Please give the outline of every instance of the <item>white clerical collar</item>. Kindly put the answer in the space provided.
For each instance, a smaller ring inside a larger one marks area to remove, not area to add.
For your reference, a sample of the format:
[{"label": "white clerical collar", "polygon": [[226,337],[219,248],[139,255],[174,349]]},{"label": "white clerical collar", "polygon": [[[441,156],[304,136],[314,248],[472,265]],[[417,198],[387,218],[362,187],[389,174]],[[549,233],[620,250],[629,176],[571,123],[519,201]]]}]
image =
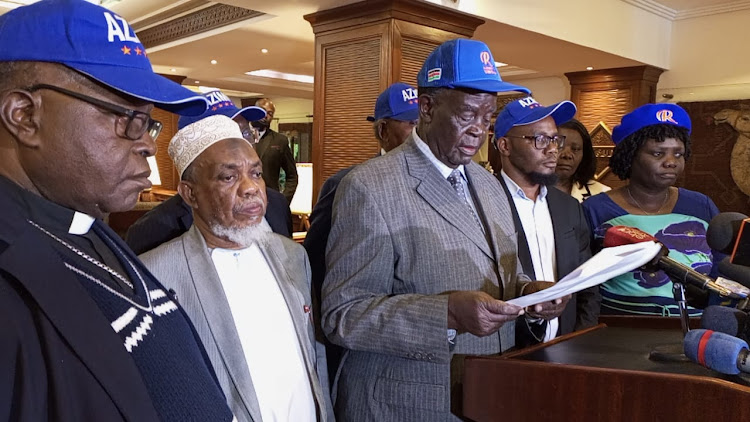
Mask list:
[{"label": "white clerical collar", "polygon": [[[412,136],[418,149],[419,149],[440,172],[446,180],[450,176],[454,169],[449,167],[443,163],[439,160],[435,156],[428,145],[421,139],[417,133],[415,125],[412,132]],[[465,180],[467,180],[465,172],[465,169],[463,165],[459,165],[457,168],[463,176]]]},{"label": "white clerical collar", "polygon": [[70,225],[68,230],[68,234],[81,235],[88,233],[95,220],[95,218],[86,214],[75,211]]}]

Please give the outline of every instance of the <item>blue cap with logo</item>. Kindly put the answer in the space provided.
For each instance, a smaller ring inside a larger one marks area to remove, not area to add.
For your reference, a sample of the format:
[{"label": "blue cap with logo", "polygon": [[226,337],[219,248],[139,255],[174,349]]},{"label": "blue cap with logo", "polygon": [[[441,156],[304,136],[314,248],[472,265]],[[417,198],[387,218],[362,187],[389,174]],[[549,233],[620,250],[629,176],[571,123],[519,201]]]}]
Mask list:
[{"label": "blue cap with logo", "polygon": [[683,108],[675,104],[664,103],[662,104],[647,104],[639,107],[624,116],[621,121],[620,125],[615,127],[612,133],[612,139],[615,144],[619,144],[623,140],[641,129],[647,126],[663,124],[673,125],[687,129],[689,135],[691,131],[691,121],[689,116]]},{"label": "blue cap with logo", "polygon": [[551,115],[557,126],[568,121],[574,117],[577,110],[575,104],[570,101],[563,101],[547,107],[542,106],[533,98],[529,96],[512,102],[506,105],[498,116],[495,123],[494,132],[496,138],[504,136],[512,127],[525,125],[535,123]]},{"label": "blue cap with logo", "polygon": [[242,115],[248,122],[251,122],[263,119],[266,115],[265,109],[255,106],[251,106],[240,109],[235,106],[231,99],[219,90],[206,92],[204,95],[208,102],[209,109],[204,113],[198,116],[181,116],[178,121],[178,130],[190,124],[198,121],[210,116],[221,114],[233,119],[238,115]]},{"label": "blue cap with logo", "polygon": [[381,119],[391,119],[403,121],[412,121],[418,119],[418,94],[416,89],[406,83],[397,82],[390,86],[378,96],[375,105],[374,115],[366,117],[368,121],[375,121]]},{"label": "blue cap with logo", "polygon": [[426,59],[417,77],[419,87],[430,88],[434,87],[455,88],[467,88],[490,92],[520,91],[531,94],[527,88],[502,81],[499,74],[493,57],[488,46],[484,42],[468,39],[454,39],[439,45]]},{"label": "blue cap with logo", "polygon": [[120,92],[152,103],[161,108],[178,114],[195,115],[203,113],[207,106],[205,98],[161,76],[154,73],[143,46],[126,20],[103,7],[82,0],[43,0],[27,6],[20,7],[0,16],[0,62],[19,61],[51,62],[62,64],[94,79]]}]

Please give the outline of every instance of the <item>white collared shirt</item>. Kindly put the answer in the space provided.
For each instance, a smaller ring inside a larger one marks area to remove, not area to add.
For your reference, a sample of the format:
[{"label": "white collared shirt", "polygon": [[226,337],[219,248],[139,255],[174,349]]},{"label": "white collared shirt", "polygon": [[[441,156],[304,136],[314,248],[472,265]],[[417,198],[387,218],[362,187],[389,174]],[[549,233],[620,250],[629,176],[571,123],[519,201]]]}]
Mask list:
[{"label": "white collared shirt", "polygon": [[[528,198],[521,187],[510,178],[502,169],[501,174],[507,186],[516,208],[527,242],[535,274],[537,280],[557,282],[556,267],[556,256],[553,225],[546,198],[547,194],[547,187],[542,185],[535,201]],[[544,342],[555,338],[559,324],[558,317],[548,322]]]},{"label": "white collared shirt", "polygon": [[237,330],[258,401],[263,422],[283,421],[316,421],[316,408],[305,362],[290,311],[272,271],[257,243],[249,247],[241,250],[213,249],[211,257],[222,284]]}]

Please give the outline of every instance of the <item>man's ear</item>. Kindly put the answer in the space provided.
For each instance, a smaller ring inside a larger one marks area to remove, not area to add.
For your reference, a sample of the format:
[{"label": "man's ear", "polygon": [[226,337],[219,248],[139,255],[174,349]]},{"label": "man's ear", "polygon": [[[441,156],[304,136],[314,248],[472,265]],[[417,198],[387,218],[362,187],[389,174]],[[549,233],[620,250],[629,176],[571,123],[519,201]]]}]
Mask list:
[{"label": "man's ear", "polygon": [[430,123],[432,119],[435,106],[435,100],[434,96],[423,94],[418,97],[419,116],[419,120],[428,123]]},{"label": "man's ear", "polygon": [[192,183],[188,181],[181,180],[177,187],[178,193],[183,199],[191,208],[198,208],[198,204],[196,198],[194,189]]},{"label": "man's ear", "polygon": [[384,120],[380,120],[377,125],[376,127],[378,139],[381,140],[385,139],[387,132],[387,127],[386,129],[387,122]]},{"label": "man's ear", "polygon": [[38,136],[41,118],[41,97],[32,95],[32,93],[22,90],[11,90],[4,93],[0,97],[0,122],[5,128],[17,141],[21,145],[30,148],[38,148],[41,142]]},{"label": "man's ear", "polygon": [[509,156],[511,151],[510,142],[509,138],[505,137],[500,137],[495,140],[495,145],[497,149],[502,156]]}]

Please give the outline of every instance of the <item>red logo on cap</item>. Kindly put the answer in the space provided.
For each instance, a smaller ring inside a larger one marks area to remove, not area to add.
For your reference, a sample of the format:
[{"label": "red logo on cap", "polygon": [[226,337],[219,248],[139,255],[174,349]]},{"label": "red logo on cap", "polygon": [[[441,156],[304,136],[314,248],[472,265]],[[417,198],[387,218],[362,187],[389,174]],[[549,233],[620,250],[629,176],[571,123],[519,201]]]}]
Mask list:
[{"label": "red logo on cap", "polygon": [[662,122],[669,122],[674,124],[678,124],[678,122],[673,119],[673,113],[671,110],[665,109],[663,110],[657,111],[656,115],[656,119]]},{"label": "red logo on cap", "polygon": [[483,69],[486,74],[496,74],[496,68],[493,62],[492,62],[490,53],[487,51],[482,51],[480,54],[480,59],[483,65]]}]

